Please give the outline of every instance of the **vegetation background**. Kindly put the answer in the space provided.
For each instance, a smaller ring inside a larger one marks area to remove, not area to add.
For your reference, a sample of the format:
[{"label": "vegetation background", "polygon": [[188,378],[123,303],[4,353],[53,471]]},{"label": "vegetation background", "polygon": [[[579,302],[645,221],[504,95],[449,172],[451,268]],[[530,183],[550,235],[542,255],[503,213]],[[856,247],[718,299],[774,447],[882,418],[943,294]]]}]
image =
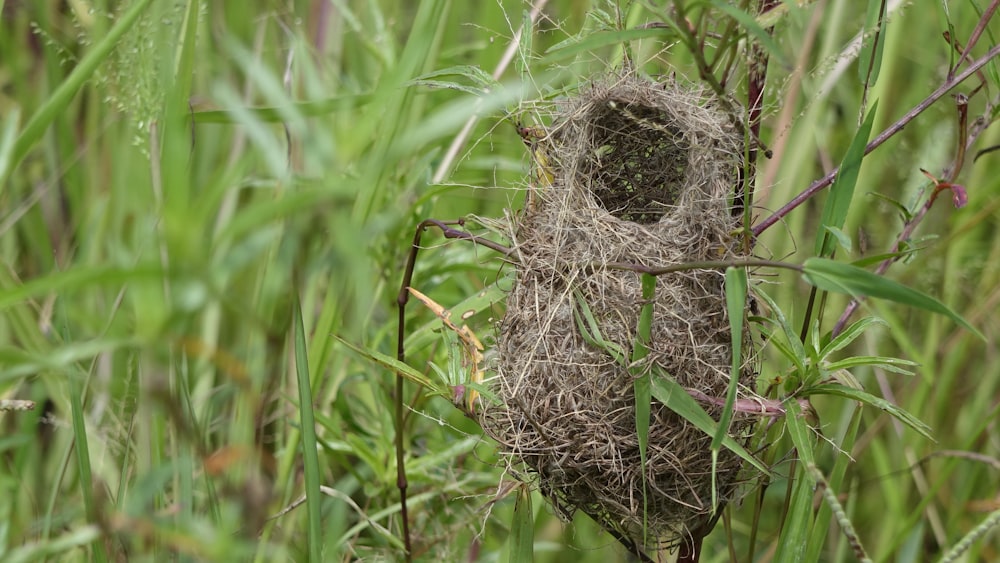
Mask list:
[{"label": "vegetation background", "polygon": [[[0,556],[1,560],[393,560],[402,557],[393,408],[394,372],[365,354],[395,354],[396,297],[414,228],[422,218],[496,217],[521,206],[530,160],[509,115],[523,103],[556,97],[622,66],[624,50],[615,29],[655,29],[683,8],[746,31],[755,2],[623,2],[550,0],[533,24],[531,7],[518,0],[475,2],[428,0],[237,2],[0,1],[0,399],[35,401],[35,410],[0,412]],[[917,211],[935,186],[919,169],[966,186],[969,205],[957,210],[941,197],[906,243],[918,250],[889,271],[889,277],[940,298],[982,332],[984,340],[943,316],[875,301],[861,309],[886,323],[865,333],[837,357],[894,356],[917,363],[912,376],[863,365],[851,373],[861,385],[927,423],[931,440],[881,411],[836,396],[815,399],[816,461],[857,534],[844,533],[796,457],[780,428],[768,436],[774,479],[728,511],[705,545],[703,561],[797,560],[796,544],[819,561],[851,561],[856,539],[875,561],[1000,560],[1000,537],[989,529],[1000,517],[1000,364],[997,347],[1000,294],[1000,176],[995,152],[972,159],[974,152],[1000,144],[996,127],[986,127],[956,178],[947,173],[960,143],[955,100],[947,95],[865,159],[843,233],[854,242],[837,257],[856,261],[887,253],[904,226],[898,206]],[[871,19],[862,1],[783,2],[762,25],[774,23],[761,138],[775,153],[759,162],[754,217],[764,218],[841,162],[857,129],[865,83],[852,42]],[[523,520],[490,442],[444,398],[409,383],[405,389],[405,450],[414,559],[487,561],[522,557],[510,528]],[[888,11],[879,76],[866,95],[879,103],[872,132],[882,131],[944,82],[958,55],[942,32],[964,45],[995,1],[870,2]],[[427,236],[413,285],[450,308],[496,281],[502,264],[486,249]],[[627,561],[625,550],[582,515],[566,526],[536,497],[529,516],[535,561]],[[797,264],[811,256],[824,195],[819,195],[760,236],[757,254]],[[700,80],[692,54],[665,31],[626,42],[641,72]],[[433,312],[409,308],[410,364],[434,378],[427,361],[447,366],[450,352],[432,332]],[[796,328],[802,324],[810,288],[792,273],[766,273],[764,288]],[[968,114],[993,122],[1000,73],[992,62],[955,92],[973,93]],[[790,360],[768,347],[760,376],[765,384],[792,372]],[[991,20],[969,57],[980,58],[996,45],[997,22]],[[828,332],[847,301],[830,295],[820,332]],[[746,71],[737,65],[730,91],[746,99]],[[498,310],[485,307],[476,320],[485,334]]]}]

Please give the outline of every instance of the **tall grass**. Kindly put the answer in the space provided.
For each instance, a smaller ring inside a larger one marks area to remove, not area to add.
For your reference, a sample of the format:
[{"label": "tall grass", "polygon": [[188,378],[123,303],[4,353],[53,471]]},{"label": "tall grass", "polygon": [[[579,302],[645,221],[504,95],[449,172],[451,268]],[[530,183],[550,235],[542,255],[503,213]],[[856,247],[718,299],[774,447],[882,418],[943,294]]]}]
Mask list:
[{"label": "tall grass", "polygon": [[[422,218],[496,217],[522,204],[528,158],[507,113],[532,100],[554,98],[622,64],[627,54],[644,72],[699,80],[696,57],[680,43],[666,44],[653,26],[684,5],[693,19],[705,5],[721,28],[738,20],[719,3],[626,3],[550,1],[536,23],[522,2],[381,1],[134,2],[5,2],[0,26],[0,399],[34,400],[35,410],[0,412],[0,560],[391,560],[403,557],[393,399],[397,375],[369,357],[394,355],[396,296],[414,228]],[[933,560],[952,550],[967,561],[1000,559],[997,536],[1000,366],[995,360],[1000,294],[997,155],[974,153],[1000,143],[990,126],[973,146],[955,181],[967,189],[969,204],[957,211],[942,196],[905,244],[918,250],[889,270],[887,277],[937,297],[982,332],[981,339],[946,317],[877,300],[865,301],[858,315],[882,318],[833,357],[899,357],[916,363],[912,377],[869,364],[837,375],[888,401],[884,411],[841,397],[813,397],[814,412],[772,426],[760,455],[776,476],[727,512],[705,544],[703,560],[852,560],[860,544],[875,561]],[[627,560],[623,549],[583,515],[564,526],[538,496],[512,484],[489,442],[447,400],[407,381],[402,413],[409,533],[414,559],[580,561]],[[761,138],[775,153],[759,162],[753,216],[762,219],[842,162],[859,125],[865,80],[849,43],[866,25],[855,1],[829,0],[800,7],[788,2],[775,13]],[[863,161],[842,232],[853,244],[836,250],[841,262],[885,254],[904,227],[894,200],[914,213],[933,187],[920,168],[942,179],[958,145],[955,101],[945,96]],[[879,75],[867,93],[875,133],[886,128],[941,84],[958,53],[940,37],[945,29],[964,46],[990,1],[910,5],[890,2]],[[412,283],[449,308],[503,279],[506,271],[489,249],[427,235]],[[792,328],[823,343],[848,300],[831,292],[805,320],[809,287],[794,273],[766,271],[761,285]],[[798,265],[814,254],[823,195],[784,217],[756,241],[758,254]],[[431,379],[454,356],[435,332],[433,311],[410,307],[408,363]],[[971,99],[969,115],[992,117],[1000,76],[993,62],[982,69],[986,89]],[[793,373],[793,362],[770,346],[764,350],[761,387]],[[898,407],[929,426],[930,440],[886,413]],[[499,306],[481,306],[473,321],[487,340]],[[969,56],[979,58],[996,44],[992,22]],[[492,78],[516,32],[524,26],[512,63]],[[745,97],[746,75],[742,70],[728,90]],[[980,80],[975,77],[956,89],[968,94]],[[635,37],[616,32],[644,27]]]}]

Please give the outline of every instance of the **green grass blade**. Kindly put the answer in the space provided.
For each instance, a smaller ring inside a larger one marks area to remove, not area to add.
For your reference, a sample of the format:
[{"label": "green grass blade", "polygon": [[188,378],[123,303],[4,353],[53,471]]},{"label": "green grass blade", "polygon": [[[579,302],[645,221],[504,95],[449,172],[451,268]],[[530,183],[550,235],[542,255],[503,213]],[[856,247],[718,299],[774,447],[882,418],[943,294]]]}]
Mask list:
[{"label": "green grass blade", "polygon": [[891,357],[875,356],[856,356],[832,362],[825,364],[824,368],[828,371],[833,371],[843,369],[850,369],[861,366],[870,366],[877,367],[884,370],[907,375],[913,375],[913,371],[907,368],[919,366],[914,362]]},{"label": "green grass blade", "polygon": [[[119,41],[124,36],[152,2],[152,0],[137,0],[119,19],[111,29],[82,59],[69,75],[29,120],[15,143],[10,163],[10,170],[16,167],[40,138],[48,127],[68,106],[77,92],[109,56]],[[4,183],[0,183],[0,193],[2,193]]]},{"label": "green grass blade", "polygon": [[835,337],[828,343],[820,349],[818,356],[822,359],[824,359],[834,352],[844,348],[856,339],[873,324],[879,324],[886,325],[886,322],[875,317],[865,317],[853,323]]},{"label": "green grass blade", "polygon": [[768,31],[758,23],[757,19],[746,12],[729,3],[718,0],[711,0],[711,3],[714,7],[732,18],[760,43],[767,52],[769,56],[777,63],[783,66],[788,66],[787,58],[785,54],[785,50],[780,47]]},{"label": "green grass blade", "polygon": [[946,316],[985,341],[985,336],[970,324],[960,315],[936,299],[923,293],[858,267],[826,259],[814,257],[806,260],[803,265],[803,276],[806,281],[820,289],[850,295],[855,298],[868,297],[881,298]]},{"label": "green grass blade", "polygon": [[591,52],[607,46],[647,38],[662,38],[666,41],[671,39],[675,36],[675,32],[669,29],[661,28],[653,28],[649,29],[637,29],[618,31],[605,31],[588,34],[583,39],[566,42],[549,49],[540,64],[545,65],[560,61],[578,54]]},{"label": "green grass blade", "polygon": [[509,543],[509,563],[530,563],[533,559],[533,544],[534,512],[532,508],[530,487],[523,484],[518,487],[518,492],[513,513]]},{"label": "green grass blade", "polygon": [[[758,288],[754,288],[755,293],[761,300],[765,302],[773,317],[773,321],[777,322],[785,338],[787,346],[783,345],[777,346],[782,353],[795,367],[800,373],[805,372],[805,359],[807,355],[805,348],[797,332],[792,326],[784,314],[782,310],[772,298]],[[777,339],[771,342],[777,344]]]},{"label": "green grass blade", "polygon": [[84,266],[50,274],[19,283],[14,278],[8,277],[7,273],[0,274],[0,311],[29,299],[52,293],[58,293],[70,290],[76,290],[92,285],[114,286],[131,282],[158,280],[168,276],[158,267],[127,269],[101,266],[91,267]]},{"label": "green grass blade", "polygon": [[[807,547],[804,561],[819,561],[829,533],[829,524],[833,515],[831,506],[821,508],[817,513],[815,521]],[[848,466],[852,463],[851,456],[841,454],[836,457],[833,469],[827,482],[829,489],[835,493],[841,489]],[[854,407],[843,439],[838,447],[844,451],[851,451],[854,445],[861,420],[862,410]]]},{"label": "green grass blade", "polygon": [[[85,392],[84,382],[74,378],[71,382],[69,395],[74,442],[74,446],[79,474],[79,481],[84,508],[91,523],[96,525],[98,516],[94,496],[94,490],[87,429],[83,409],[82,399]],[[107,561],[107,555],[102,541],[94,541],[91,545],[94,560],[100,562]]]},{"label": "green grass blade", "polygon": [[313,408],[313,395],[309,372],[305,331],[300,302],[296,292],[293,303],[293,320],[295,367],[297,385],[299,394],[299,412],[304,471],[308,526],[307,537],[309,560],[314,563],[322,561],[321,547],[323,543],[321,527],[321,495],[317,441]]},{"label": "green grass blade", "polygon": [[819,385],[807,389],[803,392],[812,395],[823,394],[837,396],[858,401],[878,409],[896,418],[926,438],[933,440],[930,427],[911,414],[907,411],[888,401],[859,389],[843,385],[830,383]]},{"label": "green grass blade", "polygon": [[785,420],[786,428],[798,454],[798,462],[794,466],[798,469],[789,477],[795,480],[791,500],[778,541],[778,550],[774,560],[782,563],[803,561],[809,535],[813,520],[812,504],[813,500],[813,482],[804,469],[815,462],[812,433],[803,419],[799,403],[793,399],[786,402],[786,413]]},{"label": "green grass blade", "polygon": [[441,392],[444,390],[436,388],[432,381],[425,376],[420,372],[414,369],[407,364],[399,361],[394,358],[381,353],[358,346],[334,334],[333,337],[352,350],[370,360],[375,362],[396,372],[413,382],[429,388],[435,392]]},{"label": "green grass blade", "polygon": [[27,543],[3,555],[5,563],[27,563],[41,561],[54,557],[58,560],[63,560],[72,552],[80,555],[79,550],[91,544],[100,543],[103,534],[100,527],[96,525],[88,525],[67,532],[61,536],[42,542]]},{"label": "green grass blade", "polygon": [[[679,384],[670,377],[662,374],[654,374],[651,378],[651,394],[658,400],[680,416],[710,436],[714,436],[717,429],[717,423]],[[770,475],[770,471],[765,467],[763,463],[750,454],[743,446],[727,435],[723,439],[723,445],[746,461],[750,463],[765,475]]]},{"label": "green grass blade", "polygon": [[3,127],[0,133],[0,192],[6,183],[7,177],[12,166],[12,156],[17,136],[17,130],[20,124],[20,108],[16,107],[10,109],[7,116],[5,116]]},{"label": "green grass blade", "polygon": [[625,351],[619,346],[612,342],[604,340],[599,328],[597,321],[582,294],[578,290],[574,292],[576,300],[577,307],[574,308],[574,316],[581,335],[588,344],[606,350],[615,360],[620,365],[627,366]]},{"label": "green grass blade", "polygon": [[872,106],[867,116],[855,135],[845,155],[824,206],[820,224],[821,228],[817,230],[817,237],[815,251],[816,256],[831,256],[836,247],[836,240],[825,227],[832,227],[839,230],[843,228],[852,200],[869,136],[872,128],[878,105],[876,101]]},{"label": "green grass blade", "polygon": [[862,38],[862,49],[859,56],[858,63],[859,80],[867,91],[876,83],[881,65],[885,43],[886,5],[886,0],[869,0],[868,4],[863,32],[872,36],[868,39]]},{"label": "green grass blade", "polygon": [[728,433],[740,378],[742,363],[743,324],[747,294],[747,274],[745,268],[727,268],[725,282],[726,302],[731,334],[732,357],[731,361],[730,380],[727,391],[726,402],[720,418],[718,428],[712,442],[712,449],[717,451],[720,447],[723,439]]}]

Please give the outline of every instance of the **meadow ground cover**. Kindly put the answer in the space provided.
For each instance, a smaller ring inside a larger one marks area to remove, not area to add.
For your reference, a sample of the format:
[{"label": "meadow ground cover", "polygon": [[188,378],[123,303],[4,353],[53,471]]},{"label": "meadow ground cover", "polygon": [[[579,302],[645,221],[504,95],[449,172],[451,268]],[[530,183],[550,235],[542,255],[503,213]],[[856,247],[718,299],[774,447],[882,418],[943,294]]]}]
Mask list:
[{"label": "meadow ground cover", "polygon": [[[578,511],[568,525],[534,486],[523,486],[468,411],[491,390],[470,380],[469,339],[442,327],[440,305],[485,342],[481,367],[494,367],[505,298],[518,266],[500,252],[513,243],[503,235],[539,185],[561,180],[546,141],[553,104],[586,92],[593,82],[623,73],[700,87],[733,119],[745,150],[734,199],[742,257],[716,253],[733,289],[747,269],[754,288],[745,327],[752,332],[762,415],[742,444],[757,470],[700,542],[701,561],[997,560],[1000,513],[1000,364],[996,361],[1000,199],[996,118],[1000,82],[995,1],[633,2],[290,1],[282,3],[131,0],[127,2],[0,2],[0,556],[1,560],[398,560],[626,561],[629,545]],[[433,225],[424,234],[411,281],[432,307],[411,300],[404,319],[406,363],[397,364],[397,300],[416,226],[426,218],[466,221],[448,234],[485,237],[490,244],[448,239]],[[696,400],[715,414],[704,430],[720,456],[734,451],[732,436],[716,431],[719,416],[747,416],[742,394]],[[669,375],[634,393],[694,424],[700,412],[677,402]],[[613,358],[619,345],[603,339],[587,299],[575,301],[586,345]],[[644,131],[657,130],[658,116],[609,106]],[[624,369],[644,359],[641,327]],[[850,292],[881,297],[851,305]],[[405,527],[399,484],[406,478]]]}]

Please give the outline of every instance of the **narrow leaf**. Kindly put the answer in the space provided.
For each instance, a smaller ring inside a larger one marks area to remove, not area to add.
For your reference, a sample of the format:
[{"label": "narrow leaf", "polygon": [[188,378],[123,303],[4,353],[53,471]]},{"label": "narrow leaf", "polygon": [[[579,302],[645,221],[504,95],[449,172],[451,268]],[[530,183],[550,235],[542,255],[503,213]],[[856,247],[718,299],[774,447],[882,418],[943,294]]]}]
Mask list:
[{"label": "narrow leaf", "polygon": [[324,544],[322,532],[320,480],[312,389],[312,384],[309,374],[305,332],[300,301],[296,292],[293,304],[294,358],[299,400],[299,413],[304,474],[304,481],[307,510],[307,543],[309,547],[309,561],[322,561],[321,548]]},{"label": "narrow leaf", "polygon": [[884,399],[862,390],[838,384],[824,384],[805,389],[802,393],[810,395],[830,395],[837,396],[858,401],[878,409],[896,418],[926,438],[933,440],[930,427],[904,409]]},{"label": "narrow leaf", "polygon": [[394,358],[373,350],[366,349],[356,345],[334,334],[333,337],[352,350],[368,359],[394,371],[413,382],[429,388],[435,392],[444,392],[433,385],[432,381],[422,374],[405,363],[399,361]]},{"label": "narrow leaf", "polygon": [[645,38],[660,37],[667,41],[675,35],[671,30],[663,28],[646,28],[617,31],[603,31],[587,35],[585,39],[558,44],[547,51],[545,57],[538,63],[543,66],[578,54],[593,51],[609,45],[615,45],[621,43]]},{"label": "narrow leaf", "polygon": [[836,243],[840,245],[847,253],[852,253],[853,245],[851,238],[839,228],[827,225],[825,228],[829,235],[830,235],[834,238]]},{"label": "narrow leaf", "polygon": [[742,353],[743,325],[747,294],[747,274],[745,268],[726,268],[725,288],[727,307],[731,336],[731,362],[730,379],[727,391],[726,403],[723,409],[717,429],[711,445],[712,450],[718,450],[724,437],[728,434],[730,422],[732,418],[733,408],[736,399],[742,364]]},{"label": "narrow leaf", "polygon": [[866,297],[874,297],[888,300],[947,316],[985,341],[984,335],[967,322],[963,317],[936,299],[923,293],[858,267],[821,258],[810,258],[803,263],[804,280],[820,289],[846,294],[856,298]]},{"label": "narrow leaf", "polygon": [[807,464],[814,463],[815,459],[811,432],[803,417],[799,403],[793,399],[785,402],[786,408],[786,415],[785,420],[787,429],[790,437],[798,453],[798,457],[801,462]]},{"label": "narrow leaf", "polygon": [[[686,420],[710,436],[714,436],[718,425],[705,410],[674,380],[668,376],[654,375],[651,379],[651,393],[656,399]],[[770,476],[770,472],[763,463],[750,454],[743,446],[727,435],[723,440],[723,445],[751,464],[764,474]]]},{"label": "narrow leaf", "polygon": [[848,213],[864,156],[866,147],[878,106],[877,102],[872,105],[866,118],[856,133],[845,155],[824,206],[820,224],[822,228],[818,231],[815,252],[816,256],[831,256],[835,248],[834,241],[826,227],[842,229]]},{"label": "narrow leaf", "polygon": [[918,366],[917,363],[897,358],[877,356],[856,356],[825,364],[824,368],[830,371],[841,370],[847,370],[861,366],[868,366],[896,373],[907,375],[913,375],[913,372],[906,368]]},{"label": "narrow leaf", "polygon": [[851,343],[873,324],[888,324],[882,320],[875,317],[865,317],[853,323],[835,337],[820,350],[819,357],[824,359],[832,353],[841,349],[847,346]]},{"label": "narrow leaf", "polygon": [[615,343],[604,340],[599,328],[598,324],[583,295],[578,291],[574,292],[578,307],[574,308],[574,316],[581,335],[588,344],[605,350],[613,357],[618,364],[623,366],[627,365],[625,351]]},{"label": "narrow leaf", "polygon": [[527,563],[533,561],[533,512],[531,504],[531,495],[529,485],[522,484],[519,488],[514,510],[511,528],[509,558],[509,563]]},{"label": "narrow leaf", "polygon": [[777,322],[784,335],[787,346],[779,345],[778,339],[771,342],[782,351],[783,355],[790,360],[799,372],[805,372],[805,367],[804,360],[807,355],[805,347],[799,337],[798,333],[788,321],[780,307],[776,304],[772,298],[758,288],[754,288],[755,294],[763,301],[764,301],[772,313],[773,317],[773,321]]},{"label": "narrow leaf", "polygon": [[885,41],[884,27],[887,7],[885,0],[869,0],[867,8],[863,33],[871,37],[862,37],[862,49],[859,56],[859,79],[866,91],[876,83],[881,65]]},{"label": "narrow leaf", "polygon": [[711,4],[720,11],[726,14],[732,18],[738,23],[764,47],[770,57],[783,66],[788,66],[786,55],[784,50],[779,47],[777,43],[768,31],[758,23],[755,17],[731,4],[722,0],[711,0]]}]

